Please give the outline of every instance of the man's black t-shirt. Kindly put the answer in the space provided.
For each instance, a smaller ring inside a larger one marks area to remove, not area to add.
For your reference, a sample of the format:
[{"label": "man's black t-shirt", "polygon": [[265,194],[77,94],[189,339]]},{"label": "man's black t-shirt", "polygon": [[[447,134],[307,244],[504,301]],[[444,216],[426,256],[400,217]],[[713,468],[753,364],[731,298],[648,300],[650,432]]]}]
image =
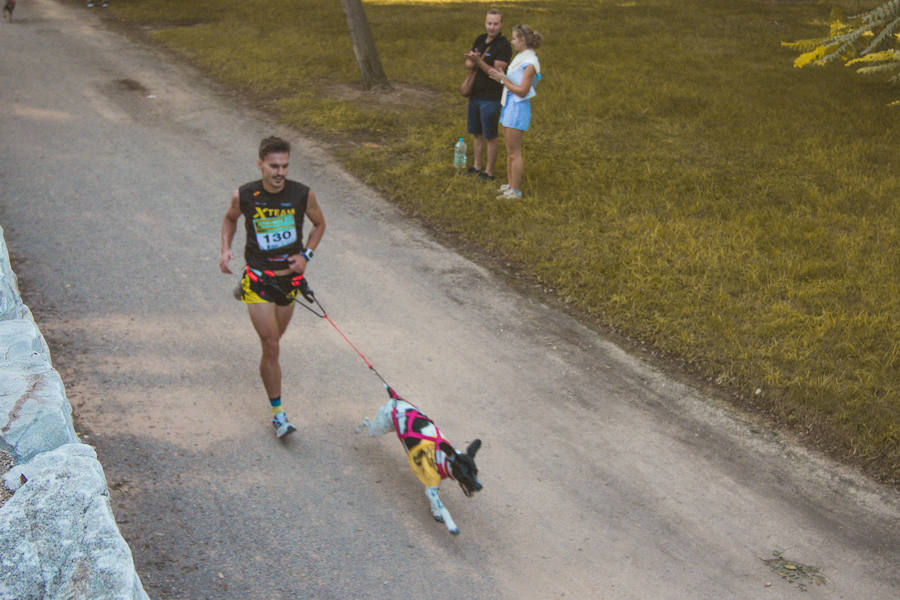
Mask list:
[{"label": "man's black t-shirt", "polygon": [[[499,61],[509,63],[512,55],[512,49],[510,43],[502,34],[498,34],[488,45],[486,42],[488,33],[483,33],[473,43],[472,49],[480,52],[484,61],[489,65],[493,66],[495,61]],[[476,73],[470,98],[481,100],[489,100],[500,101],[502,93],[502,87],[500,83],[491,79],[481,69],[476,67]]]},{"label": "man's black t-shirt", "polygon": [[245,257],[246,263],[253,268],[264,270],[282,270],[291,267],[286,257],[303,251],[303,226],[309,192],[309,188],[303,184],[292,180],[286,180],[284,188],[276,194],[271,194],[264,189],[261,179],[244,185],[239,188],[240,209],[245,219],[246,234]]}]

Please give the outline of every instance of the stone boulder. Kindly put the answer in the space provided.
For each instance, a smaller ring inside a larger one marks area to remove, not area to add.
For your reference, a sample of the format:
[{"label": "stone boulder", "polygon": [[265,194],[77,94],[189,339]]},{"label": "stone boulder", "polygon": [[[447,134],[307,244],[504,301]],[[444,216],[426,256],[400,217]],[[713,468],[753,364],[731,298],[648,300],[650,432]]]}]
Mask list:
[{"label": "stone boulder", "polygon": [[0,509],[0,599],[37,600],[46,598],[89,599],[148,599],[135,570],[129,547],[121,537],[110,507],[106,479],[93,449],[85,444],[71,443],[39,455],[27,463],[14,466],[2,479],[2,484],[15,493]]},{"label": "stone boulder", "polygon": [[30,318],[31,314],[29,310],[22,301],[18,291],[17,278],[9,263],[8,255],[8,251],[5,240],[2,236],[2,228],[0,228],[0,263],[0,320],[26,318]]},{"label": "stone boulder", "polygon": [[0,446],[12,455],[16,463],[25,463],[40,453],[57,447],[63,444],[79,442],[72,423],[71,407],[67,400],[62,382],[58,374],[47,361],[36,360],[29,364],[25,361],[0,364]]},{"label": "stone boulder", "polygon": [[24,363],[50,362],[50,352],[45,340],[33,320],[29,318],[8,320],[0,320],[0,368],[4,368],[7,364]]}]

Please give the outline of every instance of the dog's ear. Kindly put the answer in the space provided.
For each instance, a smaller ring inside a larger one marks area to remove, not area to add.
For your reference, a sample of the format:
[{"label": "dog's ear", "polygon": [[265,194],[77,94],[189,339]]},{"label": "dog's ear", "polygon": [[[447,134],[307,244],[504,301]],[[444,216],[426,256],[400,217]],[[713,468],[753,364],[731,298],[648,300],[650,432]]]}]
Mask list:
[{"label": "dog's ear", "polygon": [[456,455],[456,450],[448,443],[443,440],[440,444],[439,448],[449,459],[452,462]]},{"label": "dog's ear", "polygon": [[481,439],[476,439],[467,448],[466,452],[470,457],[474,458],[481,445]]}]

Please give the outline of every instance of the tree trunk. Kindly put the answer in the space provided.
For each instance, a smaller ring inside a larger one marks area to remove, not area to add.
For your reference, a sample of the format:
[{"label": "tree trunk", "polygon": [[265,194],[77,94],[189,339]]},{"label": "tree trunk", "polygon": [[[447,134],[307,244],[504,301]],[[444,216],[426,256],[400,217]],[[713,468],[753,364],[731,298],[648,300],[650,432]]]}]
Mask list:
[{"label": "tree trunk", "polygon": [[387,90],[391,87],[383,70],[361,0],[341,0],[347,21],[355,55],[361,72],[364,89],[368,90],[375,87]]}]

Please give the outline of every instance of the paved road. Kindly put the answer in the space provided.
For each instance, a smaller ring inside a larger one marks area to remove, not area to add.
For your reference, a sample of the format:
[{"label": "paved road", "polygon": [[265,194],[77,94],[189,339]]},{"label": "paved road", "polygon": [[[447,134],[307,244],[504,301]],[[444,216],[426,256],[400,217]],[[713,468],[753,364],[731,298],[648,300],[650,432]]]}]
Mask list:
[{"label": "paved road", "polygon": [[[509,289],[500,279],[444,247],[338,168],[312,143],[246,110],[194,72],[103,28],[96,15],[75,4],[35,0],[19,3],[14,24],[0,26],[0,216],[26,298],[51,345],[84,437],[97,448],[109,480],[114,509],[150,597],[162,599],[398,598],[403,597],[633,599],[896,598],[900,583],[897,495],[807,454],[761,429],[730,416],[696,391],[667,378],[570,319]],[[400,392],[423,408],[458,446],[478,436],[485,442],[478,458],[485,490],[470,500],[449,484],[442,495],[462,531],[454,538],[433,520],[396,440],[353,435],[354,426],[385,399],[379,382],[326,321],[298,312],[284,344],[285,402],[300,431],[285,444],[274,440],[256,372],[257,343],[243,308],[230,297],[234,281],[216,268],[219,224],[232,188],[258,175],[253,165],[256,142],[273,131],[297,141],[291,173],[316,189],[330,226],[308,275],[331,316]],[[761,561],[780,548],[792,561],[821,568],[828,582],[803,592]]]}]

